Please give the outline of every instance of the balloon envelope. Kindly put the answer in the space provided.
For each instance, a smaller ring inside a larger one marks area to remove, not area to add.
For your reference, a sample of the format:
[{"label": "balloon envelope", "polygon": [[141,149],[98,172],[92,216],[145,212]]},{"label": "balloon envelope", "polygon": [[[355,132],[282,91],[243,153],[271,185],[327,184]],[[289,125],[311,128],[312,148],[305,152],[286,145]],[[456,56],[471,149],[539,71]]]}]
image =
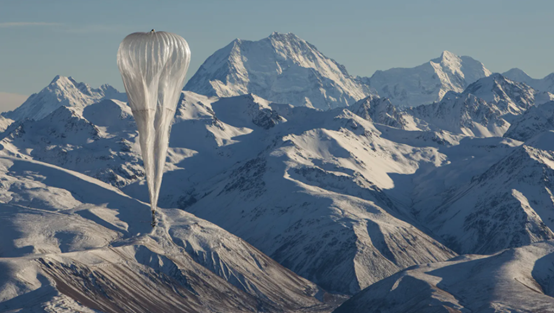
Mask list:
[{"label": "balloon envelope", "polygon": [[[148,187],[152,211],[154,215],[156,209],[163,173],[169,140],[170,129],[181,91],[184,85],[186,73],[190,62],[190,50],[186,41],[182,37],[172,33],[151,31],[147,33],[134,33],[127,36],[119,46],[117,61],[132,112],[136,122],[139,133],[139,138]],[[153,216],[153,227],[155,222]]]}]

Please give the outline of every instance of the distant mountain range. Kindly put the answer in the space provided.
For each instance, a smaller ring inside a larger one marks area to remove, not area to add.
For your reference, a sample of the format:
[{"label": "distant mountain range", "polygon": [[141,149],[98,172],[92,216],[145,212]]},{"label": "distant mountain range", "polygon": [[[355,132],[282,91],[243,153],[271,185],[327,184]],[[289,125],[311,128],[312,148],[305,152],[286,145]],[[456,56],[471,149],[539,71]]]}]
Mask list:
[{"label": "distant mountain range", "polygon": [[549,92],[554,92],[554,72],[548,75],[542,79],[535,79],[530,77],[523,71],[517,68],[514,68],[502,74],[512,80],[524,83],[537,90]]},{"label": "distant mountain range", "polygon": [[371,87],[375,88],[380,96],[388,98],[396,105],[400,107],[408,107],[440,101],[448,91],[463,92],[467,86],[482,78],[489,76],[491,72],[485,68],[483,64],[469,57],[459,57],[448,51],[444,51],[439,58],[430,61],[414,68],[395,68],[384,71],[378,71],[369,78],[363,80],[369,83]]},{"label": "distant mountain range", "polygon": [[511,75],[492,74],[478,61],[444,52],[440,58],[412,69],[392,69],[364,78],[350,76],[344,68],[295,35],[275,33],[257,42],[236,40],[210,57],[188,83],[180,100],[173,125],[160,200],[159,227],[150,229],[147,190],[134,121],[124,94],[107,85],[95,88],[60,75],[17,109],[0,117],[0,240],[0,311],[93,312],[150,311],[201,312],[386,312],[553,311],[554,183],[554,98],[546,84],[532,86]]},{"label": "distant mountain range", "polygon": [[[471,84],[480,79],[492,74],[482,63],[467,56],[460,57],[449,51],[444,51],[440,57],[413,68],[396,68],[376,72],[370,77],[352,77],[342,65],[322,54],[311,44],[291,33],[286,34],[274,33],[267,38],[257,41],[252,41],[237,39],[208,58],[186,85],[185,90],[209,96],[227,97],[251,93],[274,102],[325,109],[350,105],[368,95],[378,95],[387,98],[395,105],[402,108],[438,102],[450,91],[461,93]],[[513,69],[503,74],[508,79],[524,83],[537,90],[547,92],[554,92],[554,73],[541,80],[531,78],[519,69]]]}]

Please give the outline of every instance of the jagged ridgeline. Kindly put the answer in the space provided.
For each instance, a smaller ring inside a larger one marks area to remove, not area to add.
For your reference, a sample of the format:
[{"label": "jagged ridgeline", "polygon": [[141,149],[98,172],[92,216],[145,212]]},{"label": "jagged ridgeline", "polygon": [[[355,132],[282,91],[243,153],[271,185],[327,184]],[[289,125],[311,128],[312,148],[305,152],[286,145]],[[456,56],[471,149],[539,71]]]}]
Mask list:
[{"label": "jagged ridgeline", "polygon": [[186,86],[176,108],[159,200],[160,214],[159,226],[150,234],[149,200],[136,125],[124,94],[107,85],[96,89],[61,75],[11,113],[4,113],[0,119],[0,222],[0,311],[203,312],[371,312],[454,312],[500,310],[516,312],[551,311],[554,208],[554,104],[548,77],[531,81],[516,70],[493,75],[479,61],[447,52],[416,68],[381,71],[368,78],[352,77],[344,68],[295,35],[275,33],[259,41],[236,40],[207,59]]}]

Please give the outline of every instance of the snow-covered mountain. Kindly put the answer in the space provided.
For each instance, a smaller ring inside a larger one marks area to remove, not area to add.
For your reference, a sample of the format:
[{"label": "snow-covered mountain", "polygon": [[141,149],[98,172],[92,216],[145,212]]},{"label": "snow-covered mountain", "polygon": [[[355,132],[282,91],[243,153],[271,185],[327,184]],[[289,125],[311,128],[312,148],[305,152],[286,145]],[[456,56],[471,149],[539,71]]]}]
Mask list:
[{"label": "snow-covered mountain", "polygon": [[483,64],[470,57],[464,56],[460,57],[448,51],[444,51],[440,57],[413,68],[395,68],[383,71],[377,71],[369,79],[364,79],[372,88],[376,89],[378,94],[382,97],[389,98],[392,103],[400,107],[409,107],[441,101],[444,95],[450,91],[461,93],[467,86],[481,78],[491,75],[491,72],[485,68]]},{"label": "snow-covered mountain", "polygon": [[[501,136],[509,126],[498,107],[467,92],[459,94],[451,92],[441,102],[404,111],[400,110],[386,99],[370,96],[348,107],[325,111],[273,103],[254,95],[245,95],[226,98],[208,97],[185,91],[179,106],[171,136],[168,162],[160,199],[161,207],[179,207],[217,224],[245,240],[290,269],[334,292],[353,293],[405,267],[423,262],[446,260],[454,254],[440,242],[453,242],[436,229],[430,232],[427,219],[412,215],[408,191],[412,186],[395,177],[414,175],[422,167],[442,168],[456,157],[441,151],[467,137]],[[100,179],[143,201],[147,201],[142,167],[136,143],[137,134],[128,107],[118,100],[104,100],[90,105],[66,107],[62,105],[42,119],[14,122],[3,135],[1,154],[51,163]],[[346,220],[337,216],[337,211],[348,214]],[[484,97],[487,89],[474,88]],[[408,232],[413,239],[403,241]],[[335,254],[343,255],[340,259],[332,258]],[[327,232],[327,238],[316,235]]]},{"label": "snow-covered mountain", "polygon": [[[472,266],[474,260],[496,260],[494,256],[464,256],[442,263],[462,253],[513,253],[527,256],[519,259],[540,263],[550,252],[548,245],[536,242],[554,239],[554,150],[553,95],[497,74],[491,75],[479,62],[447,53],[429,64],[438,78],[437,102],[403,109],[394,100],[372,94],[363,78],[352,78],[337,64],[294,35],[275,34],[258,42],[236,41],[207,60],[192,83],[207,95],[183,91],[173,125],[160,200],[159,228],[150,229],[147,191],[134,120],[122,94],[107,85],[95,90],[70,78],[56,77],[49,86],[0,119],[0,222],[6,226],[0,229],[0,311],[130,311],[145,312],[155,310],[192,312],[205,311],[242,312],[329,312],[348,296],[360,292],[340,310],[365,308],[365,302],[382,306],[382,301],[398,311],[397,303],[438,304],[460,311],[477,309],[466,303],[479,295],[441,287],[424,268],[436,270],[468,264],[476,274],[484,267]],[[507,293],[518,284],[506,272],[499,273],[471,285]],[[532,279],[543,288],[537,301],[553,303],[548,282],[552,275],[542,273]],[[523,308],[495,294],[481,299],[483,307]],[[413,287],[422,292],[402,297],[403,289]],[[460,277],[449,272],[444,275],[445,282]],[[400,76],[399,85],[417,76]],[[408,283],[412,276],[422,280],[416,284]],[[528,270],[533,273],[549,266],[545,265]]]},{"label": "snow-covered mountain", "polygon": [[368,87],[349,75],[344,67],[321,53],[313,45],[291,33],[273,33],[267,38],[257,41],[252,41],[237,39],[208,58],[186,85],[185,90],[209,96],[228,97],[252,93],[273,102],[326,109],[347,106],[371,93]]},{"label": "snow-covered mountain", "polygon": [[537,90],[541,91],[554,93],[554,72],[541,79],[536,79],[532,78],[519,68],[514,68],[502,74],[506,77],[512,80],[524,83],[528,85]]},{"label": "snow-covered mountain", "polygon": [[[493,75],[482,63],[470,57],[458,56],[451,52],[445,50],[440,57],[413,68],[394,68],[382,71],[377,71],[370,77],[351,77],[343,66],[325,56],[308,42],[291,33],[274,33],[267,38],[257,41],[252,41],[237,39],[208,58],[187,84],[184,89],[208,96],[227,97],[252,93],[273,102],[326,109],[351,105],[357,101],[370,95],[378,95],[400,108],[407,108],[441,101],[448,92],[461,93],[467,91],[486,101],[493,102],[504,112],[519,114],[523,112],[521,108],[529,106],[528,99],[543,103],[554,99],[554,73],[540,80],[532,79],[519,69],[513,69],[501,75],[496,73],[490,80],[480,80]],[[480,87],[488,90],[478,95]],[[465,90],[474,83],[472,91]]]},{"label": "snow-covered mountain", "polygon": [[495,137],[502,136],[509,128],[512,122],[532,107],[543,104],[553,99],[554,95],[547,92],[539,92],[524,84],[510,80],[499,74],[493,74],[487,77],[482,78],[471,84],[461,93],[450,91],[443,97],[441,101],[426,105],[415,106],[404,111],[404,116],[411,116],[415,124],[415,128],[422,130],[441,131],[447,131],[455,135],[474,137]]},{"label": "snow-covered mountain", "polygon": [[138,135],[130,109],[126,104],[117,100],[103,100],[83,108],[59,105],[57,109],[39,120],[26,119],[12,123],[0,137],[0,143],[4,148],[0,151],[0,155],[4,155],[23,158],[30,158],[78,171],[118,187],[122,187],[138,179],[144,178],[144,171],[139,153],[139,148],[136,141]]},{"label": "snow-covered mountain", "polygon": [[547,92],[539,92],[525,84],[508,79],[500,74],[492,74],[494,75],[481,79],[470,85],[466,89],[463,94],[472,94],[479,98],[484,100],[491,104],[493,104],[505,115],[512,116],[521,114],[534,105],[539,105],[554,99],[554,95]]},{"label": "snow-covered mountain", "polygon": [[[372,104],[363,102],[353,107],[360,116],[344,109],[321,112],[313,109],[276,105],[256,96],[248,95],[218,99],[185,92],[173,126],[168,162],[159,204],[171,207],[179,206],[236,233],[289,268],[335,292],[352,293],[407,266],[430,261],[445,260],[454,255],[451,251],[409,223],[381,190],[392,185],[387,172],[414,172],[418,161],[442,162],[432,149],[417,149],[380,139],[377,131],[368,119],[387,121],[384,108],[393,107],[375,97]],[[39,160],[81,172],[123,189],[128,194],[146,201],[144,177],[136,143],[136,132],[126,105],[115,100],[104,100],[85,107],[81,112],[71,107],[61,106],[43,119],[16,122],[4,133],[2,154],[25,159]],[[250,207],[247,214],[233,211],[247,209],[238,198],[253,197],[251,204],[268,203],[269,207]],[[264,218],[286,219],[277,227],[260,223],[255,216],[265,211]],[[287,207],[291,210],[315,210],[310,214],[290,219],[285,211],[276,207]],[[316,231],[298,228],[298,223],[313,223],[313,229],[320,229],[329,235],[320,239]],[[351,216],[345,220],[335,218],[337,208],[349,211]],[[368,157],[384,166],[373,172]],[[227,215],[222,215],[218,208],[221,201],[225,203]],[[289,158],[274,158],[273,153],[285,153]],[[316,236],[309,240],[297,241],[298,236]],[[345,255],[339,259],[333,259],[334,250]],[[313,255],[320,255],[326,262],[317,261]],[[271,182],[272,188],[257,189]],[[291,150],[297,140],[300,148]],[[360,242],[356,245],[349,244],[350,239]],[[370,264],[378,265],[380,270],[370,268]],[[310,245],[310,252],[305,252],[306,244]],[[329,166],[337,168],[328,174]],[[328,217],[320,221],[320,213]],[[368,215],[364,210],[376,211]]]},{"label": "snow-covered mountain", "polygon": [[418,129],[417,124],[410,115],[393,105],[389,99],[371,95],[363,99],[348,107],[348,109],[357,115],[369,121],[397,128],[408,130],[414,130]]},{"label": "snow-covered mountain", "polygon": [[468,183],[444,191],[441,202],[436,205],[430,205],[429,200],[421,202],[416,206],[420,220],[436,234],[442,237],[449,247],[460,253],[478,253],[482,254],[493,253],[506,248],[515,247],[554,238],[552,230],[554,226],[554,201],[552,196],[554,188],[551,182],[554,176],[553,158],[553,145],[548,143],[554,138],[551,132],[547,132],[517,148],[494,164],[483,173],[472,177]]},{"label": "snow-covered mountain", "polygon": [[253,311],[274,312],[329,312],[335,298],[314,284],[297,276],[242,240],[214,225],[177,209],[161,209],[158,215],[159,225],[154,231],[150,226],[148,204],[131,198],[115,188],[85,175],[40,162],[0,156],[0,170],[2,174],[2,187],[0,191],[0,219],[3,226],[0,231],[0,311],[47,312],[90,312],[94,310],[104,312],[150,312],[155,311],[190,312],[211,311],[226,312]]},{"label": "snow-covered mountain", "polygon": [[[410,265],[448,258],[454,255],[451,251],[406,221],[401,209],[396,207],[381,189],[393,187],[391,173],[410,173],[416,169],[418,162],[441,162],[440,156],[431,148],[414,148],[379,138],[379,131],[368,121],[346,109],[339,109],[323,112],[305,108],[290,108],[288,114],[282,113],[287,120],[269,129],[257,127],[236,113],[241,112],[240,97],[209,103],[207,99],[201,102],[208,112],[214,112],[223,129],[232,129],[229,125],[249,127],[253,132],[232,138],[238,142],[211,151],[204,148],[178,165],[190,172],[179,183],[183,197],[167,204],[173,203],[236,234],[295,272],[334,292],[353,293],[391,273]],[[197,183],[201,162],[209,162],[215,164],[226,164],[221,172],[202,182]],[[142,193],[130,186],[123,189],[131,195]],[[166,195],[168,200],[179,191],[171,188]],[[248,157],[244,157],[245,145],[251,151]],[[235,158],[240,155],[245,159],[236,163]],[[165,173],[168,180],[176,174]]]},{"label": "snow-covered mountain", "polygon": [[411,115],[418,119],[420,128],[435,131],[444,130],[454,134],[472,137],[481,137],[502,136],[510,125],[503,117],[503,112],[496,105],[491,104],[480,98],[470,93],[457,94],[453,92],[449,92],[440,102],[436,102],[432,104],[418,106],[407,110]]},{"label": "snow-covered mountain", "polygon": [[549,130],[554,129],[554,102],[548,102],[548,103],[538,106],[533,107],[517,118],[513,120],[511,125],[504,135],[504,137],[512,138],[517,140],[524,141],[528,140],[536,135]]},{"label": "snow-covered mountain", "polygon": [[108,85],[104,85],[99,88],[91,88],[88,84],[76,82],[72,77],[66,77],[57,75],[50,84],[38,93],[30,96],[21,106],[14,110],[3,114],[3,116],[14,120],[32,119],[37,120],[42,118],[54,111],[60,106],[73,107],[81,111],[86,106],[97,102],[103,99],[114,99],[126,101],[126,95],[120,92]]},{"label": "snow-covered mountain", "polygon": [[416,266],[394,275],[375,284],[354,296],[337,309],[333,313],[368,313],[373,312],[396,313],[467,312],[554,312],[553,302],[554,292],[554,241],[549,241],[516,249],[512,249],[490,256],[467,255],[459,257],[447,262]]},{"label": "snow-covered mountain", "polygon": [[[462,93],[473,84],[473,90],[469,91],[484,100],[494,102],[503,111],[515,114],[521,114],[521,108],[529,105],[526,101],[531,97],[543,103],[554,99],[553,95],[547,92],[554,92],[554,73],[541,80],[534,80],[518,69],[513,69],[505,73],[506,78],[496,73],[490,80],[481,80],[492,74],[482,63],[470,57],[458,56],[451,52],[445,50],[440,57],[413,68],[394,68],[382,71],[377,71],[370,77],[351,77],[343,66],[325,56],[309,43],[293,34],[274,33],[267,38],[257,41],[252,41],[237,39],[208,58],[187,84],[185,90],[209,96],[228,97],[252,93],[273,102],[326,109],[351,105],[357,101],[370,95],[378,95],[400,108],[412,107],[441,101],[448,92]],[[478,95],[480,87],[488,90]],[[474,83],[481,79],[479,85]]]}]

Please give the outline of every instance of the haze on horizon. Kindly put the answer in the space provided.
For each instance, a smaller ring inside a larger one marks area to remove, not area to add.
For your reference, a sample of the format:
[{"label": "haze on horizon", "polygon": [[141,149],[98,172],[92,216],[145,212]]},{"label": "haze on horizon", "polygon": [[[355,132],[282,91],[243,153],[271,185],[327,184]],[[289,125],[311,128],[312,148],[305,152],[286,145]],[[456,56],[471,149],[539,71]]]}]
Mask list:
[{"label": "haze on horizon", "polygon": [[191,46],[192,60],[188,78],[192,76],[207,57],[236,38],[256,40],[269,36],[273,31],[293,33],[313,44],[326,55],[343,64],[352,75],[371,76],[375,71],[398,67],[414,67],[437,57],[444,49],[459,55],[468,55],[482,62],[493,72],[504,72],[516,66],[535,78],[541,78],[554,71],[552,57],[554,42],[550,40],[550,14],[554,8],[554,2],[546,0],[519,1],[503,0],[448,2],[436,0],[411,1],[401,0],[383,2],[355,0],[341,1],[320,0],[257,2],[248,0],[232,1],[183,1],[178,3],[167,1],[154,3],[145,0],[111,2],[103,0],[89,3],[64,0],[53,2],[31,1],[6,1],[0,4],[0,70],[0,112],[12,109],[18,102],[47,85],[55,75],[72,76],[95,87],[106,83],[123,90],[115,59],[117,49],[122,39],[131,32],[155,29],[173,32],[184,36]]}]

